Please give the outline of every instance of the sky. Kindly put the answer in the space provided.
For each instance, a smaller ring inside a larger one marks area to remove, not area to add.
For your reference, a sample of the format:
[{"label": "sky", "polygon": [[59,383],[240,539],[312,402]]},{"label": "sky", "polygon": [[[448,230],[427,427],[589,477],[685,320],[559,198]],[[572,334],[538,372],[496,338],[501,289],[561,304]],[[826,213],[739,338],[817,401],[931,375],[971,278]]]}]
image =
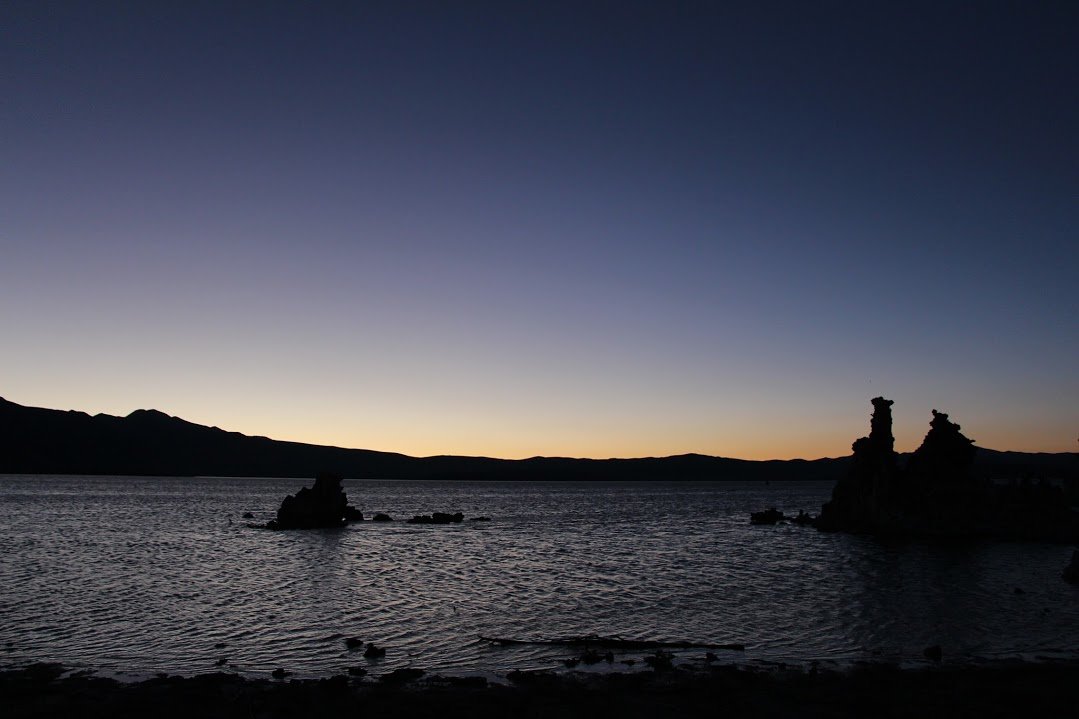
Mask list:
[{"label": "sky", "polygon": [[948,412],[981,447],[1031,451],[1076,451],[1079,426],[1079,4],[1067,2],[249,2],[116,3],[8,0],[0,14],[0,394],[19,404],[117,414],[150,407],[203,424],[281,439],[427,455],[637,457],[695,452],[748,459],[841,456],[867,431],[872,396],[893,398],[897,450],[913,450],[927,431],[931,408]]}]

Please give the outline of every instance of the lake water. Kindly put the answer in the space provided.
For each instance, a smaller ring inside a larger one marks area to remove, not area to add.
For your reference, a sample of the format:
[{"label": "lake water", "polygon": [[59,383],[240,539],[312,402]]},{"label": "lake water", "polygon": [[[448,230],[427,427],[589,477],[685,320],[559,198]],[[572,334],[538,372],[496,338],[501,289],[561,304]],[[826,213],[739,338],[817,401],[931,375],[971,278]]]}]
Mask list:
[{"label": "lake water", "polygon": [[[459,511],[493,521],[436,527],[363,522],[335,531],[273,532],[245,527],[244,511],[269,520],[284,496],[303,487],[304,480],[211,478],[31,477],[0,475],[0,666],[49,660],[119,676],[212,672],[223,658],[226,669],[258,677],[282,666],[300,676],[325,676],[359,664],[375,675],[406,665],[449,674],[483,673],[494,677],[514,669],[562,668],[561,660],[580,651],[552,645],[493,646],[480,636],[540,639],[593,634],[634,639],[746,644],[745,652],[720,651],[720,661],[742,664],[878,661],[921,662],[925,646],[941,644],[947,662],[1079,657],[1079,590],[1059,578],[1072,547],[1036,544],[978,543],[944,546],[921,542],[893,543],[793,526],[750,527],[747,514],[766,507],[817,512],[832,487],[817,483],[508,483],[345,481],[351,504],[400,519],[433,511]],[[354,636],[387,648],[386,659],[369,662],[342,641]],[[700,663],[705,652],[697,649],[675,652],[680,663]],[[622,659],[641,659],[641,651],[617,654]]]}]

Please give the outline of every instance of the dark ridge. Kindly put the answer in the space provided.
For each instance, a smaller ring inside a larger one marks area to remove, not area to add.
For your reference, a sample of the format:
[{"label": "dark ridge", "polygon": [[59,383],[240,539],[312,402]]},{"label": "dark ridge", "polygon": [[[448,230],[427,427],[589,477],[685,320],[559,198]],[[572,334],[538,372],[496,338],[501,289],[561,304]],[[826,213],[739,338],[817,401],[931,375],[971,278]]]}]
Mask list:
[{"label": "dark ridge", "polygon": [[[798,460],[752,461],[694,454],[630,459],[585,459],[543,457],[515,460],[450,455],[420,458],[395,453],[279,441],[200,425],[153,410],[138,410],[125,417],[28,407],[0,399],[0,473],[165,476],[311,477],[318,469],[357,479],[536,480],[744,480],[777,481],[800,480],[834,481],[845,475],[851,457]],[[1079,455],[1000,452],[978,449],[974,470],[988,477],[1076,478],[1079,474]]]}]

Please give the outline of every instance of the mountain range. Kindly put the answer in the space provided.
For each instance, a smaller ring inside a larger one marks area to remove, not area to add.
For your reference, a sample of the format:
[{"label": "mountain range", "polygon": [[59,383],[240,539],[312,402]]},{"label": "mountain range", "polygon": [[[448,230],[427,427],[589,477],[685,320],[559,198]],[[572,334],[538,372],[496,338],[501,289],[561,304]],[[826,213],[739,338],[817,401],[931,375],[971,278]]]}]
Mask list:
[{"label": "mountain range", "polygon": [[[0,398],[0,474],[43,474],[191,476],[312,477],[319,471],[331,471],[351,479],[562,480],[836,480],[846,472],[851,457],[753,461],[695,454],[627,459],[589,459],[542,457],[516,460],[462,456],[416,457],[395,453],[281,441],[195,424],[156,410],[136,410],[125,417],[22,406]],[[974,468],[979,475],[997,479],[1039,477],[1079,479],[1079,453],[1037,453],[1003,452],[979,448]]]}]

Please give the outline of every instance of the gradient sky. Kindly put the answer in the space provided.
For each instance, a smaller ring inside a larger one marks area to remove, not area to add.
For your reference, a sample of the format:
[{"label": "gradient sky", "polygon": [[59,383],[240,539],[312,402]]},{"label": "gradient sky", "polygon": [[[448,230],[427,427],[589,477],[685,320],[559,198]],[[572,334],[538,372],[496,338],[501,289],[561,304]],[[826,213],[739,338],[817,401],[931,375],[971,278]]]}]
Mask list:
[{"label": "gradient sky", "polygon": [[22,404],[118,414],[151,407],[204,424],[270,437],[415,454],[638,456],[695,452],[747,458],[842,456],[867,429],[871,396],[895,399],[897,449],[916,448],[935,408],[949,413],[982,447],[1074,452],[1079,423],[1079,3],[1065,2],[607,2],[197,2],[65,3],[5,1],[0,19],[0,396]]}]

